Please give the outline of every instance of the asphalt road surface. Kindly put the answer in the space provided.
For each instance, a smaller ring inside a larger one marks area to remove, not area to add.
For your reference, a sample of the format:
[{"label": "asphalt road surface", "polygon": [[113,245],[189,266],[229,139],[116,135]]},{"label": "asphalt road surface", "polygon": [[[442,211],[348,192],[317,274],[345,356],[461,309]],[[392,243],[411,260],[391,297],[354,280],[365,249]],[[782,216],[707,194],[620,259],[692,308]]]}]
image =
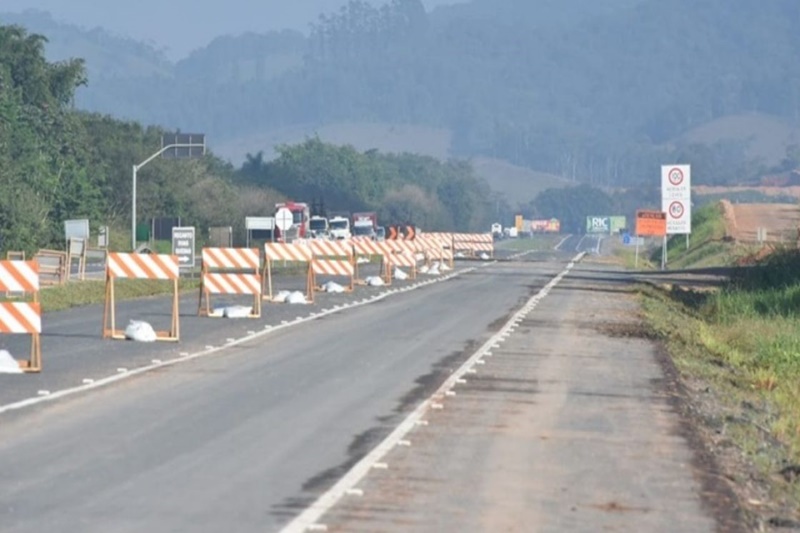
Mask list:
[{"label": "asphalt road surface", "polygon": [[603,235],[581,234],[583,235],[570,235],[558,244],[558,251],[565,253],[578,253],[583,252],[594,255],[600,255],[602,252],[602,243],[609,236]]},{"label": "asphalt road surface", "polygon": [[[325,495],[414,412],[487,341],[493,340],[512,314],[535,299],[536,307],[485,363],[429,421],[409,435],[411,445],[387,457],[389,468],[363,478],[364,496],[336,502],[320,518],[333,531],[548,531],[585,530],[712,531],[715,523],[700,497],[700,479],[692,467],[692,453],[678,432],[679,420],[656,384],[662,378],[651,346],[640,340],[610,339],[596,327],[606,313],[629,312],[630,302],[608,303],[615,293],[601,275],[568,275],[547,295],[540,290],[564,269],[572,252],[554,257],[552,253],[532,255],[531,260],[483,264],[454,278],[293,325],[172,366],[162,367],[117,383],[0,414],[0,530],[12,532],[281,531]],[[131,369],[154,357],[181,357],[174,351],[200,349],[213,338],[247,338],[248,323],[187,318],[181,347],[98,341],[95,324],[75,311],[52,320],[69,331],[48,349],[62,345],[70,354],[50,362],[54,374],[74,385],[89,362],[112,358],[109,368],[128,358]],[[26,397],[25,380],[48,379],[42,376],[13,376],[0,382],[4,404]],[[139,305],[164,306],[156,299]],[[275,313],[297,313],[282,306]]]}]

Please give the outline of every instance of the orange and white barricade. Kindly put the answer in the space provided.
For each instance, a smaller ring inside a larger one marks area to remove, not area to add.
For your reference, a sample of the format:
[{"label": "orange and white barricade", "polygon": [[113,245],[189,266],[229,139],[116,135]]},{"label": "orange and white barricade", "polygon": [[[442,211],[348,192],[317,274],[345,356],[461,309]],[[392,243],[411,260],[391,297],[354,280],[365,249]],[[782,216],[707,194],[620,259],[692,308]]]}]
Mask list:
[{"label": "orange and white barricade", "polygon": [[416,268],[417,262],[415,249],[406,241],[388,240],[380,243],[385,252],[384,258],[391,270],[395,267],[409,269],[409,279],[416,279],[417,270]]},{"label": "orange and white barricade", "polygon": [[161,254],[119,253],[109,253],[106,262],[106,292],[103,331],[103,338],[122,340],[126,338],[123,330],[117,330],[115,319],[116,310],[115,293],[115,280],[119,279],[136,280],[159,280],[171,282],[173,286],[172,297],[171,323],[169,331],[156,331],[157,340],[178,342],[180,337],[179,320],[179,261],[177,256]]},{"label": "orange and white barricade", "polygon": [[349,279],[345,290],[349,292],[354,289],[355,281],[355,259],[352,244],[348,241],[311,240],[308,244],[313,256],[312,265],[313,285],[316,291],[322,289],[316,285],[316,276],[335,277],[344,277]]},{"label": "orange and white barricade", "polygon": [[210,306],[210,294],[239,295],[253,295],[253,305],[249,317],[258,319],[261,315],[262,285],[260,270],[260,253],[258,249],[238,248],[203,248],[202,253],[202,265],[201,282],[198,309],[198,316],[222,316],[212,313]]},{"label": "orange and white barricade", "polygon": [[370,258],[380,256],[381,260],[381,277],[386,285],[391,285],[392,273],[391,267],[385,258],[387,253],[384,247],[379,243],[367,237],[356,237],[351,240],[355,257],[354,270],[354,274],[355,282],[362,285],[367,282],[359,277],[359,258]]},{"label": "orange and white barricade", "polygon": [[453,236],[453,244],[455,252],[460,252],[471,258],[477,258],[484,253],[491,257],[494,255],[494,241],[491,233],[481,234],[462,234],[460,233]]},{"label": "orange and white barricade", "polygon": [[[454,268],[454,261],[455,253],[453,239],[453,234],[449,233],[436,232],[434,233],[426,234],[429,240],[438,243],[437,247],[434,247],[431,259],[437,258],[436,256],[441,255],[442,262],[447,262],[450,267]],[[438,250],[439,246],[441,249],[441,254],[439,254]]]},{"label": "orange and white barricade", "polygon": [[263,299],[267,301],[274,301],[273,288],[273,275],[272,271],[273,265],[276,261],[288,263],[294,263],[305,264],[305,272],[306,286],[305,290],[307,302],[313,303],[313,274],[311,265],[313,257],[311,249],[304,242],[295,242],[291,243],[265,243],[265,255],[264,268],[262,276],[262,281],[265,286],[263,292],[264,294]]},{"label": "orange and white barricade", "polygon": [[41,322],[41,308],[38,297],[40,288],[38,263],[34,261],[7,261],[0,261],[0,291],[30,295],[30,301],[0,302],[0,334],[31,334],[31,347],[29,360],[18,361],[19,367],[25,372],[40,372],[42,368],[40,334],[42,329]]}]

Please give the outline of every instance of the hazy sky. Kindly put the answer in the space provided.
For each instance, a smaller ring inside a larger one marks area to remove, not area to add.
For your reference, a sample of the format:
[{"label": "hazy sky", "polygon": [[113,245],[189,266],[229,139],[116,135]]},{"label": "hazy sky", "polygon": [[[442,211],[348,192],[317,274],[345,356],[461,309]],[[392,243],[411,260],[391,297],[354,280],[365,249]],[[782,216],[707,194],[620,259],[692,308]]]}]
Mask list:
[{"label": "hazy sky", "polygon": [[[346,4],[346,0],[120,0],[0,0],[0,12],[20,12],[27,9],[33,9],[50,12],[58,20],[87,28],[102,27],[114,33],[150,43],[159,48],[164,48],[171,59],[183,58],[192,50],[205,45],[216,36],[251,31],[261,32],[270,30],[289,28],[306,31],[310,22],[315,21],[320,13],[333,11]],[[421,0],[428,10],[441,5],[454,4],[465,0]],[[383,0],[371,0],[372,4],[381,5]]]}]

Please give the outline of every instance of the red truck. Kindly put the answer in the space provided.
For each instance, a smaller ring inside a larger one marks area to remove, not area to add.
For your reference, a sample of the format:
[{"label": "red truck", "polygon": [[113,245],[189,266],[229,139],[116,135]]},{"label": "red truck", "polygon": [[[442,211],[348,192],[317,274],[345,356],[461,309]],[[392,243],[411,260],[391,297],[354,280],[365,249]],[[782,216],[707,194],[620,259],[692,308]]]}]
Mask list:
[{"label": "red truck", "polygon": [[367,237],[375,239],[378,226],[376,212],[361,212],[352,214],[352,225],[351,232],[354,237]]}]

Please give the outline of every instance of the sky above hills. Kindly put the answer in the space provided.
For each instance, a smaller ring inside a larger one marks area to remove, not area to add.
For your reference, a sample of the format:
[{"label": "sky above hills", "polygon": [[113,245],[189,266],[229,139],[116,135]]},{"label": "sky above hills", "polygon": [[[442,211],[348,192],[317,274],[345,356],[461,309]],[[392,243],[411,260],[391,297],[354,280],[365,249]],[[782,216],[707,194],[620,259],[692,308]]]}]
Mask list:
[{"label": "sky above hills", "polygon": [[[175,60],[183,58],[191,51],[205,45],[217,36],[251,31],[258,32],[285,29],[307,30],[310,23],[316,20],[320,14],[334,11],[346,4],[348,0],[227,0],[221,2],[217,0],[139,0],[132,2],[85,0],[0,0],[0,12],[18,13],[29,9],[49,12],[56,20],[87,28],[101,27],[115,34],[146,42],[164,51],[168,58]],[[421,0],[428,11],[438,6],[456,4],[461,0]],[[370,0],[376,6],[385,2],[379,0]]]}]

